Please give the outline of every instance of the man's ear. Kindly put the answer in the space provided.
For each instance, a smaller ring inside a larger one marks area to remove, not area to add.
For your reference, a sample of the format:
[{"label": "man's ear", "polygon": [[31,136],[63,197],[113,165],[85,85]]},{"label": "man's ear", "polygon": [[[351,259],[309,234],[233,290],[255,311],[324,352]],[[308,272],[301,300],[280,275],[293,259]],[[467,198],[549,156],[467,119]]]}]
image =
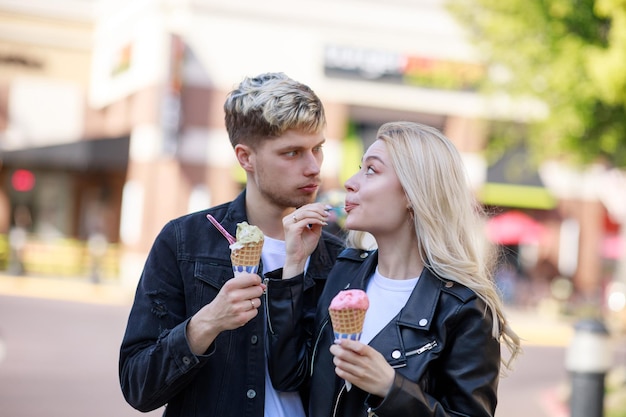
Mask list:
[{"label": "man's ear", "polygon": [[253,171],[253,157],[254,157],[252,149],[248,146],[243,144],[237,144],[234,149],[236,157],[241,167],[247,172]]}]

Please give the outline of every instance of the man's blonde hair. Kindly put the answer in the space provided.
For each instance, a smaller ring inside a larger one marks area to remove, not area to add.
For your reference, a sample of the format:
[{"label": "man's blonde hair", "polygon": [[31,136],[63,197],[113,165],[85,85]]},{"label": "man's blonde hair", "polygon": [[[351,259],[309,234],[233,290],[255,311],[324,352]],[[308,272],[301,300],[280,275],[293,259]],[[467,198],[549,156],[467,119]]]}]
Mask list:
[{"label": "man's blonde hair", "polygon": [[290,78],[283,73],[265,73],[254,77],[246,77],[234,90],[229,93],[224,105],[226,127],[233,147],[240,143],[254,147],[265,139],[278,137],[290,130],[308,134],[313,134],[322,132],[326,125],[325,113],[321,101],[311,88]]}]

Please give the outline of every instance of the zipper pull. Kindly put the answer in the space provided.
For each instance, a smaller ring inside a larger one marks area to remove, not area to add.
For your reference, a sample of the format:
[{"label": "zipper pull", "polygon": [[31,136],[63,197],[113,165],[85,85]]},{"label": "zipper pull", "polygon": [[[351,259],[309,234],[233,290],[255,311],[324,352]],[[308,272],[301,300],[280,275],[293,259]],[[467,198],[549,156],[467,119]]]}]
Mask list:
[{"label": "zipper pull", "polygon": [[367,417],[377,417],[375,413],[370,406],[367,410]]},{"label": "zipper pull", "polygon": [[428,343],[422,347],[418,349],[417,349],[416,353],[419,354],[421,354],[437,346],[437,342],[435,341],[433,341]]}]

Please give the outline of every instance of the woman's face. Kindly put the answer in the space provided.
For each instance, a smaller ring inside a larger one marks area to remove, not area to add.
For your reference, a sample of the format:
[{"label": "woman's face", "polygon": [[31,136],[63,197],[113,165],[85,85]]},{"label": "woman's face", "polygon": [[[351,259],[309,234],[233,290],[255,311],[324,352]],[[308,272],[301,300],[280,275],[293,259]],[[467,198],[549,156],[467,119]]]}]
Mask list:
[{"label": "woman's face", "polygon": [[409,216],[407,199],[395,171],[388,153],[386,144],[378,139],[369,147],[362,160],[360,170],[345,182],[345,188],[347,192],[345,202],[345,210],[347,214],[345,225],[346,229],[367,231],[376,237],[396,232],[400,228],[406,227]]}]

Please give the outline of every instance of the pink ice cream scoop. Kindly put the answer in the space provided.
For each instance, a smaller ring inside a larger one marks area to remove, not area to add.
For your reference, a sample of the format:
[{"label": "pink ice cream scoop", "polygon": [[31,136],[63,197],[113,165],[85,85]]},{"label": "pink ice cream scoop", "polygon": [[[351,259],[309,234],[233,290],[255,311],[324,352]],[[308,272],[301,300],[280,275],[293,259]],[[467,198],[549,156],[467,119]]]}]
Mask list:
[{"label": "pink ice cream scoop", "polygon": [[362,330],[365,314],[369,306],[369,301],[367,295],[363,290],[357,289],[340,291],[332,300],[329,309],[334,332],[337,339],[344,338],[359,340]]},{"label": "pink ice cream scoop", "polygon": [[340,291],[332,300],[329,309],[333,310],[354,309],[367,310],[369,306],[369,301],[367,295],[363,290],[357,289],[353,289],[351,290],[346,290]]}]

